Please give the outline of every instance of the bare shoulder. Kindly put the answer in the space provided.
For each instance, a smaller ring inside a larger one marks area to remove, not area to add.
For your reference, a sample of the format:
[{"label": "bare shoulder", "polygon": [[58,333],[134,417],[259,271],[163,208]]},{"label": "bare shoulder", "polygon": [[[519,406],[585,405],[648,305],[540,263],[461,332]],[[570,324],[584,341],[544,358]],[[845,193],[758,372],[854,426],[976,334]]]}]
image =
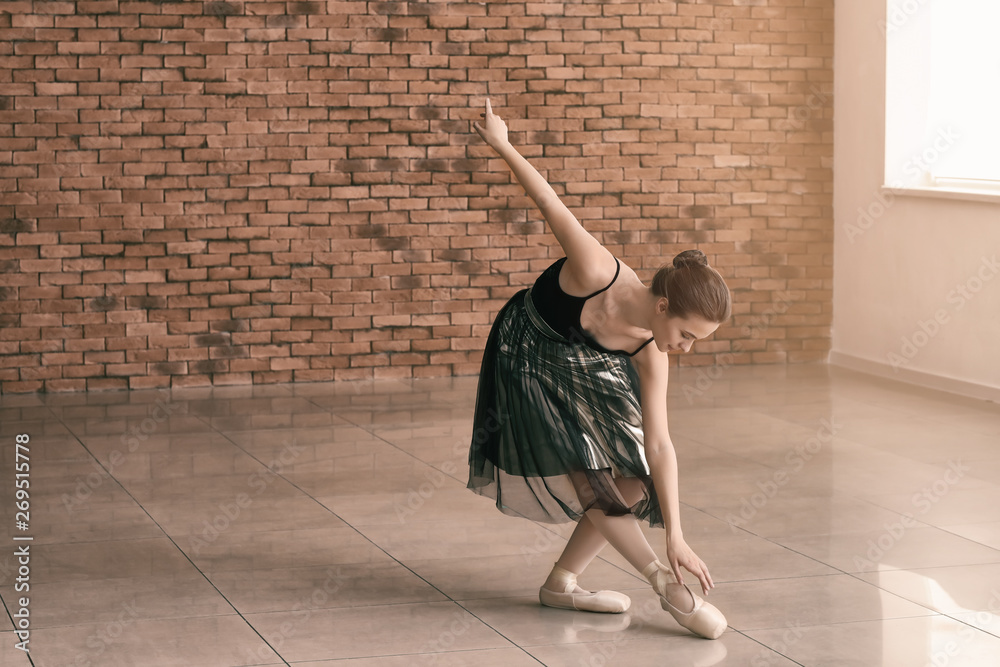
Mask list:
[{"label": "bare shoulder", "polygon": [[[580,248],[573,248],[574,252],[567,253],[567,260],[560,277],[561,286],[567,293],[579,296],[586,296],[607,286],[614,280],[619,270],[619,263],[611,252],[598,243]],[[622,272],[627,268],[624,263],[620,263]]]},{"label": "bare shoulder", "polygon": [[620,275],[618,281],[625,284],[637,284],[642,285],[642,283],[635,271],[628,265],[624,262],[620,260]]},{"label": "bare shoulder", "polygon": [[655,342],[651,342],[631,358],[638,372],[643,385],[650,383],[661,384],[665,387],[667,383],[669,372],[669,358],[667,352],[661,352],[656,346]]}]

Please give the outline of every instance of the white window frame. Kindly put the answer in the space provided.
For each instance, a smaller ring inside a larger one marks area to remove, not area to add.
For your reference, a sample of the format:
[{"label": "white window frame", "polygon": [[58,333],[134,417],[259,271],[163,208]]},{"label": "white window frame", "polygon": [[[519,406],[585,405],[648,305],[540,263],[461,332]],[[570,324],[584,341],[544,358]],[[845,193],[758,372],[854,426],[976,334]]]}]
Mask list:
[{"label": "white window frame", "polygon": [[[949,150],[962,142],[976,141],[980,138],[963,137],[961,128],[948,123],[934,121],[935,107],[932,88],[946,80],[940,76],[935,79],[931,74],[934,64],[933,50],[930,45],[936,28],[941,43],[942,20],[935,21],[935,9],[953,9],[955,0],[886,0],[886,19],[879,25],[886,42],[885,105],[885,156],[883,190],[892,194],[983,201],[1000,203],[1000,173],[971,173],[960,175],[941,167]],[[996,9],[1000,24],[1000,2],[996,0],[979,0]],[[996,152],[1000,161],[1000,113],[999,114]],[[1000,75],[996,85],[1000,86]]]}]

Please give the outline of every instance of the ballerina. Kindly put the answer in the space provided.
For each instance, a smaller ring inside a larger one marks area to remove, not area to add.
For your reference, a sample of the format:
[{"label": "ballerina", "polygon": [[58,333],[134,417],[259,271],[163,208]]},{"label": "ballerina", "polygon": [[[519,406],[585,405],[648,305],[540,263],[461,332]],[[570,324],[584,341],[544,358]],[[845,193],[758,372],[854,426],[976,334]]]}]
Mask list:
[{"label": "ballerina", "polygon": [[[473,124],[479,135],[506,163],[544,217],[566,256],[549,266],[530,287],[515,294],[498,313],[486,344],[477,394],[468,488],[493,499],[502,512],[550,523],[577,521],[577,526],[538,595],[543,606],[620,614],[630,607],[629,597],[617,591],[585,591],[577,585],[577,578],[609,542],[651,584],[666,611],[695,635],[717,639],[728,626],[722,613],[683,584],[681,567],[697,577],[704,596],[715,586],[708,568],[685,541],[679,515],[677,459],[667,426],[668,354],[689,352],[694,342],[711,335],[731,315],[731,295],[721,275],[709,265],[701,250],[685,250],[657,272],[649,287],[584,228],[538,171],[508,142],[506,125],[487,101],[483,124]],[[640,519],[666,529],[666,565],[660,561],[641,530]]]}]

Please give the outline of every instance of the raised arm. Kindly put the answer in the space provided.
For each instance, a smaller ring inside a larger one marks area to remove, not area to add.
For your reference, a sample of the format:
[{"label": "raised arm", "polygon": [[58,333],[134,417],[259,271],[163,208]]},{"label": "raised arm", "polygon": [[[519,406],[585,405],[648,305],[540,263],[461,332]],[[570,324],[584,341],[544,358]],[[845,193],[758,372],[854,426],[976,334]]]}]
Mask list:
[{"label": "raised arm", "polygon": [[567,260],[565,268],[569,275],[563,277],[565,287],[581,294],[593,292],[605,286],[613,278],[616,268],[613,256],[584,228],[544,178],[508,141],[506,125],[502,119],[493,113],[489,99],[487,99],[483,125],[473,124],[476,131],[506,162],[517,180],[539,209],[566,255]]}]

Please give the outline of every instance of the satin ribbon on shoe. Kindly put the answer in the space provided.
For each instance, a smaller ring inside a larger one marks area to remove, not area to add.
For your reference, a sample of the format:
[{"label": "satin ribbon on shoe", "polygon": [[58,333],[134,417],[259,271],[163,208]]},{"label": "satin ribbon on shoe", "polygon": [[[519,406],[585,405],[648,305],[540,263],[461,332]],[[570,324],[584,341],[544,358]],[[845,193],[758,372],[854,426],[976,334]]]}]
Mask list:
[{"label": "satin ribbon on shoe", "polygon": [[658,560],[650,564],[641,574],[649,581],[660,598],[662,608],[670,613],[676,622],[696,635],[709,639],[716,639],[722,635],[727,627],[727,622],[723,614],[714,606],[693,593],[688,586],[683,585],[693,600],[693,608],[688,612],[683,612],[668,601],[665,594],[667,585],[677,583],[672,571]]},{"label": "satin ribbon on shoe", "polygon": [[577,587],[577,575],[557,566],[552,569],[557,578],[561,591],[554,590],[543,587],[539,588],[539,599],[541,604],[550,607],[604,613],[622,613],[630,607],[631,601],[629,597],[621,593],[613,591],[595,591],[574,592]]}]

